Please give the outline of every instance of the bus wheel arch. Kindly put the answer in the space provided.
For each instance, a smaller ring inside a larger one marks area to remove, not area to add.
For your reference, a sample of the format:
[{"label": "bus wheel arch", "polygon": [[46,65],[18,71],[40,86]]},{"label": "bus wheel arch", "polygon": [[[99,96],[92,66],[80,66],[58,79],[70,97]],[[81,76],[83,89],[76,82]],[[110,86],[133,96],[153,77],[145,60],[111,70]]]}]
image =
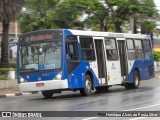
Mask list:
[{"label": "bus wheel arch", "polygon": [[88,75],[90,76],[92,84],[92,90],[94,90],[94,79],[93,75],[91,71],[87,71],[85,75],[85,76]]},{"label": "bus wheel arch", "polygon": [[137,89],[139,87],[140,83],[140,74],[138,68],[135,68],[133,72],[133,83],[126,83],[125,86],[126,89]]},{"label": "bus wheel arch", "polygon": [[86,96],[90,95],[92,90],[93,90],[93,76],[91,72],[89,71],[87,71],[84,78],[84,88],[82,88],[81,87],[80,92],[82,96]]}]

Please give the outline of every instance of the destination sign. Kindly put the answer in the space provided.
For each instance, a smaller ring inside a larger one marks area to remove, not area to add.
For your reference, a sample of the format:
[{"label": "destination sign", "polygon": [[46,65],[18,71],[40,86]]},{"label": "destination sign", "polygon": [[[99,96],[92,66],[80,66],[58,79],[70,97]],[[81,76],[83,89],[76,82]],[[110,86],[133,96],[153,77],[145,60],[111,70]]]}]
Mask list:
[{"label": "destination sign", "polygon": [[53,35],[51,34],[38,34],[40,35],[36,35],[30,36],[30,41],[44,40],[49,39],[53,39]]},{"label": "destination sign", "polygon": [[25,37],[25,42],[31,42],[45,40],[52,40],[53,39],[53,35],[48,33],[46,34],[36,34]]},{"label": "destination sign", "polygon": [[41,31],[33,32],[25,34],[20,37],[20,41],[19,44],[27,44],[31,42],[38,42],[43,41],[47,40],[45,41],[49,40],[50,42],[50,40],[57,41],[61,41],[62,39],[62,34],[63,36],[62,31],[57,31],[59,30],[55,31],[57,30],[53,31],[55,30],[51,31]]}]

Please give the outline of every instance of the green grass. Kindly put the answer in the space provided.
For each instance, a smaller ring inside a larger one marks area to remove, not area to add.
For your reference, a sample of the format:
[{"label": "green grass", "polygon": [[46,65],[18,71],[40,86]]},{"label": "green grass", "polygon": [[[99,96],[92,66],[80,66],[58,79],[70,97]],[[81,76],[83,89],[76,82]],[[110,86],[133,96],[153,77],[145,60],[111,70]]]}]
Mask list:
[{"label": "green grass", "polygon": [[9,62],[9,67],[12,68],[16,68],[16,62]]},{"label": "green grass", "polygon": [[0,68],[0,80],[7,80],[8,78],[8,72],[10,68],[14,68],[13,69],[15,72],[16,74],[16,62],[9,62],[9,68]]},{"label": "green grass", "polygon": [[0,80],[7,80],[7,77],[9,76],[4,75],[0,75]]},{"label": "green grass", "polygon": [[0,80],[7,80],[8,76],[8,74],[9,68],[0,68]]}]

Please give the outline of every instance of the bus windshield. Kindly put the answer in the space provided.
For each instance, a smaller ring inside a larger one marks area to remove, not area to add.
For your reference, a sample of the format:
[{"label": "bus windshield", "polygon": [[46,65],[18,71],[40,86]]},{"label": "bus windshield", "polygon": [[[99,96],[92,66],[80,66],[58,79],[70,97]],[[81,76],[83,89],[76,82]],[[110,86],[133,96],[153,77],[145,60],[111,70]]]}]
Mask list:
[{"label": "bus windshield", "polygon": [[61,68],[61,49],[62,45],[61,41],[45,41],[47,42],[42,41],[44,42],[33,43],[25,45],[20,45],[19,48],[19,59],[20,67],[19,67],[21,72],[32,71],[43,70],[47,70]]}]

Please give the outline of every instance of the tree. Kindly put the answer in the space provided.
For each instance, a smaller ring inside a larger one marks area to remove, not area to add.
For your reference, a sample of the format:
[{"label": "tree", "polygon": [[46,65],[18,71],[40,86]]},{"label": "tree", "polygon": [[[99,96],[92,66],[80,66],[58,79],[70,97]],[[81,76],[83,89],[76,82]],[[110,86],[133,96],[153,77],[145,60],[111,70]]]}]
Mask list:
[{"label": "tree", "polygon": [[160,59],[160,52],[158,52],[154,51],[154,59],[155,61],[159,61]]},{"label": "tree", "polygon": [[[22,32],[26,32],[41,29],[60,28],[84,29],[85,26],[91,27],[96,25],[95,24],[99,24],[101,25],[101,29],[105,29],[104,19],[107,16],[105,12],[106,12],[104,6],[97,0],[50,0],[26,0],[26,11],[21,14],[18,20],[18,21],[20,24],[20,25]],[[81,19],[84,14],[87,15],[87,18],[83,20]]]},{"label": "tree", "polygon": [[[153,31],[154,27],[153,22],[154,18],[155,20],[157,15],[158,14],[153,0],[105,0],[105,1],[108,6],[110,10],[111,20],[113,23],[115,27],[115,32],[122,32],[122,27],[129,19],[131,16],[134,20],[134,33],[137,33],[137,28],[143,25],[142,29],[145,25],[145,27],[142,31],[147,28],[150,28],[146,30],[149,31]],[[148,24],[148,21],[151,21],[152,24],[148,25],[145,24]]]},{"label": "tree", "polygon": [[[153,21],[152,19],[155,18],[156,11],[153,0],[104,0],[106,4],[102,4],[99,0],[26,0],[26,6],[27,10],[19,17],[19,22],[21,26],[22,32],[26,32],[34,30],[42,29],[59,28],[80,29],[86,29],[84,28],[95,30],[106,31],[111,30],[117,32],[123,32],[123,26],[125,26],[128,21],[130,16],[134,17],[135,27],[135,32],[136,34],[137,27],[144,26],[146,27],[144,28],[152,29],[151,25],[143,25],[149,20]],[[150,16],[153,16],[151,20]]]},{"label": "tree", "polygon": [[[134,33],[137,33],[137,28],[141,26],[142,30],[141,33],[147,33],[149,31],[153,31],[153,30],[155,26],[153,23],[153,21],[157,18],[155,17],[159,14],[158,13],[156,9],[155,4],[153,0],[130,0],[129,3],[128,7],[129,5],[130,17],[131,15],[134,19]],[[149,21],[151,22],[148,22]]]},{"label": "tree", "polygon": [[26,6],[25,4],[26,10],[27,11],[22,12],[20,16],[19,17],[18,21],[20,25],[20,27],[22,31],[23,34],[25,32],[37,30],[44,29],[58,28],[60,27],[55,24],[56,18],[56,10],[58,3],[59,5],[60,0],[25,0]]},{"label": "tree", "polygon": [[[103,5],[103,4],[99,2],[99,0],[65,0],[58,6],[58,9],[56,13],[58,14],[59,26],[61,26],[61,28],[69,28],[82,29],[95,26],[95,25],[100,24],[100,27],[101,31],[105,31],[106,28],[105,27],[106,24],[104,24],[107,14],[108,14],[105,9],[106,9]],[[85,16],[85,17],[82,16],[86,15]]]},{"label": "tree", "polygon": [[128,6],[128,1],[126,0],[105,0],[105,1],[109,8],[111,17],[110,16],[112,23],[113,25],[114,23],[115,31],[116,32],[122,32],[122,26],[125,22],[127,19],[129,9]]},{"label": "tree", "polygon": [[9,24],[10,22],[15,20],[16,18],[19,14],[23,5],[24,5],[24,1],[22,0],[1,0],[0,5],[0,21],[2,22],[3,32],[1,46],[1,62],[0,66],[3,67],[8,67],[8,40]]}]

